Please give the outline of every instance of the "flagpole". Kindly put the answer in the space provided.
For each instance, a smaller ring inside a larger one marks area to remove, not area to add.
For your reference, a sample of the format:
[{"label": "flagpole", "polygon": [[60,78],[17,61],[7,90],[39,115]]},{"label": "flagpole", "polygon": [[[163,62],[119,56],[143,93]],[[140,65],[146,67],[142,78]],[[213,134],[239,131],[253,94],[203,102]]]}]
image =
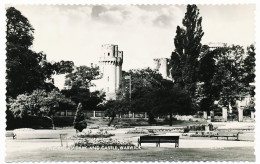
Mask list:
[{"label": "flagpole", "polygon": [[129,76],[130,78],[129,77],[130,83],[130,87],[129,85],[130,93],[130,107],[131,105],[131,75]]}]

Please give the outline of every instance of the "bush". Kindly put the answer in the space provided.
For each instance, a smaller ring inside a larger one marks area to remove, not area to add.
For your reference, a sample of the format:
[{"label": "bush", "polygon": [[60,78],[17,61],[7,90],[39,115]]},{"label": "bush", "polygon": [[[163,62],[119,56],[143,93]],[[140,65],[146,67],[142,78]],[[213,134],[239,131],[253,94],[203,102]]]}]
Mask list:
[{"label": "bush", "polygon": [[6,123],[7,125],[6,130],[11,130],[21,128],[25,128],[42,129],[50,129],[52,128],[52,124],[50,120],[50,119],[44,117],[30,116],[26,116],[22,118],[7,118],[7,122]]},{"label": "bush", "polygon": [[184,133],[187,133],[191,130],[189,128],[184,128]]},{"label": "bush", "polygon": [[114,134],[106,132],[108,131],[103,131],[101,130],[96,133],[92,133],[92,131],[90,130],[86,132],[77,133],[77,134],[72,137],[75,138],[106,138],[116,135]]},{"label": "bush", "polygon": [[103,139],[84,139],[77,141],[74,143],[74,147],[77,148],[85,148],[101,150],[101,149],[114,150],[118,150],[133,149],[133,150],[140,149],[134,145],[131,141],[120,141],[112,139],[107,140]]},{"label": "bush", "polygon": [[85,129],[87,127],[87,123],[85,119],[84,113],[82,111],[82,105],[83,104],[79,103],[77,109],[73,124],[74,125],[74,129],[75,129],[80,132],[84,131],[82,130]]}]

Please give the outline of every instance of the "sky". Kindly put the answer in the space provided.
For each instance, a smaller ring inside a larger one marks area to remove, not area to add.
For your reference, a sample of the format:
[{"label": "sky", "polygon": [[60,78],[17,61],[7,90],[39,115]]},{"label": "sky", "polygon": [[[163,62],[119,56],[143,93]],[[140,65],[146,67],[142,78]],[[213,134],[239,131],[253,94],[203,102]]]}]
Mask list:
[{"label": "sky", "polygon": [[[101,54],[101,44],[118,44],[119,50],[124,51],[124,57],[123,70],[139,68],[152,67],[154,58],[169,58],[174,49],[174,45],[173,41],[177,25],[182,26],[182,20],[186,11],[186,6],[182,5],[127,5],[123,6],[117,5],[100,6],[80,5],[69,6],[63,5],[28,5],[26,6],[18,5],[14,7],[20,11],[30,22],[35,29],[34,37],[35,37],[32,49],[38,52],[42,51],[46,54],[49,61],[72,60],[76,66],[82,65],[86,65],[90,66],[90,63],[98,64],[98,58]],[[202,19],[202,27],[205,34],[202,39],[202,43],[217,42],[247,46],[254,43],[255,37],[254,15],[255,5],[198,5]],[[61,88],[64,82],[60,76],[55,76],[55,83]]]}]

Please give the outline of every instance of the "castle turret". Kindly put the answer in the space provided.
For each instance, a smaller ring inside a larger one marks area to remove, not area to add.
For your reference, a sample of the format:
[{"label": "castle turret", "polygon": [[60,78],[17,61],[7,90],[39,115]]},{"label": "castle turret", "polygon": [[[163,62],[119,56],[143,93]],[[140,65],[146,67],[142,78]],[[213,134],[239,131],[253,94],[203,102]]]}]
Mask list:
[{"label": "castle turret", "polygon": [[116,92],[119,88],[121,82],[122,74],[123,53],[123,51],[118,51],[118,45],[108,44],[104,44],[106,45],[102,45],[102,54],[100,58],[99,59],[99,66],[102,76],[103,89],[106,93],[106,99],[116,99]]},{"label": "castle turret", "polygon": [[170,73],[169,59],[167,58],[157,58],[155,59],[154,60],[154,66],[157,71],[163,75],[161,76],[165,79],[172,79]]}]

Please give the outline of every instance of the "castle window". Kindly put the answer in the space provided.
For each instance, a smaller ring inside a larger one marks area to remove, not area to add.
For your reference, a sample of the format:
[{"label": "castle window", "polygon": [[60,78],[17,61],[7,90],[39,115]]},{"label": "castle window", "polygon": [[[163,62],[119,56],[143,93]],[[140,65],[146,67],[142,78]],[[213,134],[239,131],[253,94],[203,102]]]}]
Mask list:
[{"label": "castle window", "polygon": [[107,81],[109,81],[109,75],[107,78]]},{"label": "castle window", "polygon": [[108,56],[110,56],[110,53],[108,53]]}]

